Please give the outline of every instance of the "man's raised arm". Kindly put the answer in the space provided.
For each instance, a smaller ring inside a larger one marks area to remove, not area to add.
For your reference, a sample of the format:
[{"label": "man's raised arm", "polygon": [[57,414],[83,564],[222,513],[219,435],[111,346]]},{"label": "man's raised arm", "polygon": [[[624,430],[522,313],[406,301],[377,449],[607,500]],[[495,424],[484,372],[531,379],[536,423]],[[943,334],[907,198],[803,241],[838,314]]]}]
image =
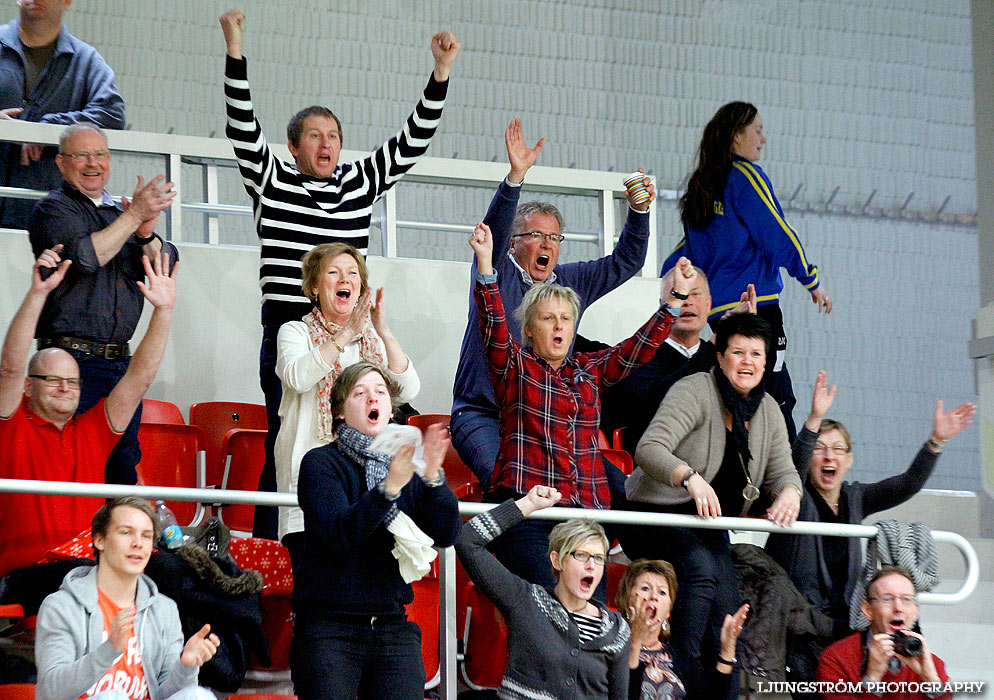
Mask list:
[{"label": "man's raised arm", "polygon": [[153,305],[154,309],[148,328],[130,363],[128,370],[106,399],[107,415],[111,428],[118,432],[124,430],[155,377],[167,343],[176,295],[175,280],[180,264],[174,265],[170,275],[168,254],[155,255],[151,263],[147,256],[142,257],[148,282],[137,283],[145,298]]},{"label": "man's raised arm", "polygon": [[[0,356],[0,417],[9,417],[16,411],[24,391],[25,370],[39,317],[49,292],[61,282],[71,261],[61,260],[59,253],[63,247],[59,245],[42,252],[33,265],[31,286],[22,304],[15,315],[7,332]],[[42,276],[41,269],[49,269],[52,273],[44,280]]]}]

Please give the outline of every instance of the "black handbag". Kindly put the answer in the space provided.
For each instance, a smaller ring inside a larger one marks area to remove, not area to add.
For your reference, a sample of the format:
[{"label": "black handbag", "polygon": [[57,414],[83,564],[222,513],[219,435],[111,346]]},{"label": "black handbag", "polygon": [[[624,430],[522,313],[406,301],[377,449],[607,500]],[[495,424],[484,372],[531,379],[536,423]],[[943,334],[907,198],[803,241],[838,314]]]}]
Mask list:
[{"label": "black handbag", "polygon": [[197,545],[212,557],[229,558],[230,530],[219,518],[211,516],[197,526],[189,526],[181,528],[184,534],[191,538],[190,542]]}]

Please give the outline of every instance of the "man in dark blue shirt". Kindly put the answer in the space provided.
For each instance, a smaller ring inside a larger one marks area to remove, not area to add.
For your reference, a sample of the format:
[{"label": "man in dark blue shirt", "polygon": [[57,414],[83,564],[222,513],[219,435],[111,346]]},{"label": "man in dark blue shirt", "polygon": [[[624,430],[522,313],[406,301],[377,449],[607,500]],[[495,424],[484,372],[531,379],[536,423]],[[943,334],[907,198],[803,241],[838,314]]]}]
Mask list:
[{"label": "man in dark blue shirt", "polygon": [[[82,386],[78,410],[81,414],[108,395],[127,370],[131,358],[128,343],[134,333],[145,301],[137,284],[145,279],[142,256],[153,258],[162,250],[173,265],[178,257],[176,249],[153,232],[161,212],[169,206],[175,194],[161,174],[146,184],[140,176],[131,200],[118,205],[104,190],[110,174],[110,156],[105,135],[95,124],[73,124],[62,133],[56,162],[66,182],[37,203],[29,221],[29,237],[36,258],[46,249],[63,244],[62,257],[73,261],[63,283],[48,296],[37,327],[38,348],[64,347],[79,363]],[[105,473],[106,483],[136,484],[136,466],[141,457],[137,437],[141,406],[108,461]]]}]

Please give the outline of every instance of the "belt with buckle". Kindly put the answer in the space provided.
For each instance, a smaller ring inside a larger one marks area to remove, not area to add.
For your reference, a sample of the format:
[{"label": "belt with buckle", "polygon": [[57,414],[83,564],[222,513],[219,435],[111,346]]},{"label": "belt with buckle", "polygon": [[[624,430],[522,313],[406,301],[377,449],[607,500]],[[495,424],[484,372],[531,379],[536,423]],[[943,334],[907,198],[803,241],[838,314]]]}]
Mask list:
[{"label": "belt with buckle", "polygon": [[37,343],[39,350],[52,346],[98,356],[108,360],[127,359],[130,355],[129,343],[103,342],[61,335],[44,338],[38,338]]}]

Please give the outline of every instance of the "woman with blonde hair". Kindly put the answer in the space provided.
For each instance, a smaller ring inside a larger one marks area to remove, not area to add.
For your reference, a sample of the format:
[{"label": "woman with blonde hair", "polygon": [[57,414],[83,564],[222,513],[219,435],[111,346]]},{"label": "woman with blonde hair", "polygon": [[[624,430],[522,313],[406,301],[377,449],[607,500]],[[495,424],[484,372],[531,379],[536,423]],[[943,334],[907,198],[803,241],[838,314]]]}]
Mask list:
[{"label": "woman with blonde hair", "polygon": [[[374,304],[368,284],[365,260],[356,249],[346,243],[329,243],[316,246],[304,256],[302,266],[302,287],[315,306],[301,321],[286,323],[279,329],[276,373],[284,386],[280,408],[281,426],[274,448],[279,492],[296,493],[300,462],[307,451],[332,441],[334,416],[330,406],[331,387],[344,368],[361,361],[375,364],[398,388],[398,403],[409,402],[419,393],[420,381],[412,363],[393,334],[386,320],[383,288],[377,289]],[[279,536],[294,558],[303,534],[303,514],[299,508],[281,507],[279,514]]]}]

